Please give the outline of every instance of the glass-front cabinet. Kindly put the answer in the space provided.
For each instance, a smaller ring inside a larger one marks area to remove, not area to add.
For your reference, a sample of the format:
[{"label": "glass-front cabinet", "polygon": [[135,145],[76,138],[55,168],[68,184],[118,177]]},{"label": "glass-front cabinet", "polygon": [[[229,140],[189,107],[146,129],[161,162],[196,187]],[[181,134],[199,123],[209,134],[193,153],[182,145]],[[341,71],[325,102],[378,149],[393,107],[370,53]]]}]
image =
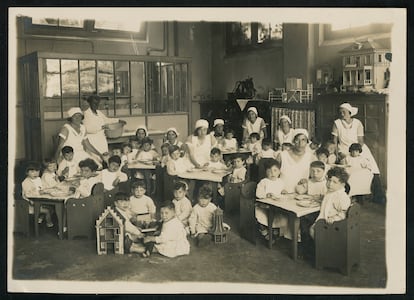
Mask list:
[{"label": "glass-front cabinet", "polygon": [[[63,122],[67,117],[65,113],[70,107],[77,106],[84,110],[88,107],[86,100],[89,95],[98,94],[101,98],[100,110],[110,117],[130,117],[139,116],[144,118],[150,115],[175,114],[189,114],[191,94],[189,81],[190,60],[185,58],[169,57],[137,56],[119,56],[84,54],[71,54],[36,52],[20,58],[22,83],[25,105],[27,114],[33,116],[33,110],[29,107],[36,108],[40,128],[44,128],[43,122],[51,120]],[[38,85],[39,89],[38,95],[32,85]],[[38,76],[31,76],[31,72],[35,72]],[[28,82],[38,80],[37,84]],[[44,131],[40,132],[44,140]]]}]

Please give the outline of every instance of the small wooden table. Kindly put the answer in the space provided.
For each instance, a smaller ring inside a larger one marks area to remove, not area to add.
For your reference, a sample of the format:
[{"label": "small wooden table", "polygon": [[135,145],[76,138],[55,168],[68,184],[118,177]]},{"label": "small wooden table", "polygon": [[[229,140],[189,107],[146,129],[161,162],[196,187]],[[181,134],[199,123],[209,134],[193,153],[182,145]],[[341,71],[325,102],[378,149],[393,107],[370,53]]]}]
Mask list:
[{"label": "small wooden table", "polygon": [[281,209],[288,213],[288,225],[291,231],[292,235],[291,255],[294,260],[298,260],[297,259],[298,246],[297,248],[300,218],[306,215],[320,211],[320,206],[312,207],[302,207],[297,205],[296,194],[285,194],[287,195],[282,195],[280,199],[276,200],[267,198],[263,199],[256,199],[258,202],[267,204],[271,206],[268,212],[268,220],[269,242],[269,248],[272,248],[272,227],[275,211],[275,209]]}]

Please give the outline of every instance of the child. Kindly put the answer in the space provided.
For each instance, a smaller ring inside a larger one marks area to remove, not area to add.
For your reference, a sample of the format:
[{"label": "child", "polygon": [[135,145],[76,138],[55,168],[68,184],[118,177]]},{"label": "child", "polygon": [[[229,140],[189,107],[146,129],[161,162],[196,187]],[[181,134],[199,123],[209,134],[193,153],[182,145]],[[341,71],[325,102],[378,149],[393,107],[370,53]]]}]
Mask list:
[{"label": "child", "polygon": [[204,185],[200,187],[198,194],[198,203],[194,206],[189,220],[191,237],[196,238],[197,247],[203,245],[201,244],[208,243],[211,239],[211,235],[209,234],[213,226],[214,211],[218,208],[211,202],[212,198],[212,190],[208,185]]},{"label": "child", "polygon": [[120,144],[115,144],[112,148],[111,153],[112,155],[110,156],[119,156],[121,158],[123,153],[122,152],[122,146],[118,145]]},{"label": "child", "polygon": [[[190,245],[187,239],[187,233],[182,223],[178,219],[175,215],[175,210],[173,202],[166,202],[161,205],[161,209],[160,211],[162,223],[162,227],[161,232],[159,236],[149,236],[144,238],[144,244],[150,244],[155,243],[154,248],[162,255],[169,257],[174,257],[182,255],[188,255],[190,252]],[[151,246],[147,246],[147,250],[143,254],[144,257],[149,257],[152,251]]]},{"label": "child", "polygon": [[190,163],[184,158],[180,156],[180,151],[179,147],[175,145],[171,145],[169,148],[170,159],[167,162],[166,169],[167,167],[167,173],[172,176],[174,176],[180,173],[182,173],[190,169]]},{"label": "child", "polygon": [[90,158],[85,159],[79,162],[79,166],[82,179],[80,181],[80,186],[76,189],[74,197],[77,198],[82,198],[90,196],[94,185],[99,182],[101,182],[101,177],[96,173],[98,166],[96,162]]},{"label": "child", "polygon": [[332,141],[326,141],[323,147],[328,150],[329,154],[328,159],[328,164],[335,164],[337,160],[336,152],[336,148],[337,148],[334,142]]},{"label": "child", "polygon": [[153,140],[149,137],[145,137],[142,141],[141,151],[138,151],[138,152],[135,159],[139,161],[145,162],[149,162],[156,161],[159,159],[159,154],[152,148],[153,144]]},{"label": "child", "polygon": [[121,158],[118,156],[114,155],[109,158],[108,163],[108,168],[103,170],[102,170],[101,174],[102,182],[104,186],[104,189],[107,191],[114,189],[120,182],[124,182],[128,180],[128,178],[126,174],[122,172],[121,171],[120,167],[121,163]]},{"label": "child", "polygon": [[329,151],[326,149],[322,147],[321,147],[315,151],[315,154],[317,158],[317,160],[323,162],[325,166],[325,176],[330,167],[331,167],[328,163]]},{"label": "child", "polygon": [[222,157],[221,152],[219,148],[212,148],[210,152],[210,161],[208,167],[211,170],[223,170],[227,169],[226,165],[222,162]]},{"label": "child", "polygon": [[322,200],[327,191],[326,183],[325,170],[325,164],[320,161],[313,161],[310,165],[310,179],[301,179],[295,189],[298,194],[303,194],[307,193],[309,195],[313,196],[314,200],[318,201]]},{"label": "child", "polygon": [[261,144],[260,136],[258,133],[254,132],[252,134],[251,132],[249,139],[250,139],[250,143],[248,144],[248,148],[252,153],[253,157],[254,157],[259,153],[262,151]]},{"label": "child", "polygon": [[[265,164],[266,178],[264,178],[258,183],[256,191],[256,197],[260,199],[268,198],[277,199],[281,196],[282,193],[286,193],[286,190],[284,188],[285,185],[283,181],[280,177],[280,163],[275,160],[271,160]],[[255,213],[256,219],[259,224],[259,230],[266,240],[269,240],[270,234],[267,229],[268,226],[267,211],[266,205],[259,204],[258,202],[255,208]],[[280,213],[275,215],[273,221],[272,228],[283,228],[287,226],[288,219],[285,215]]]},{"label": "child", "polygon": [[276,159],[278,152],[274,151],[272,148],[272,142],[268,139],[263,139],[262,142],[262,151],[258,154],[257,159],[259,160],[262,158],[271,158]]},{"label": "child", "polygon": [[[32,162],[27,165],[26,170],[26,177],[22,183],[22,198],[29,202],[30,206],[29,207],[29,214],[33,214],[34,212],[33,202],[29,200],[29,197],[41,195],[43,193],[42,188],[43,190],[42,181],[40,177],[39,178],[40,172],[40,164]],[[51,217],[51,213],[50,209],[46,206],[41,205],[40,209],[40,213],[45,215],[46,225],[49,228],[54,226]],[[43,219],[42,217],[39,217],[38,224],[42,223]]]},{"label": "child", "polygon": [[137,180],[132,183],[131,187],[131,191],[132,195],[130,197],[131,212],[135,215],[141,216],[145,215],[149,215],[150,220],[155,220],[156,207],[155,206],[153,200],[149,197],[145,195],[146,190],[144,181],[140,180]]},{"label": "child", "polygon": [[247,170],[245,166],[245,161],[244,157],[240,154],[236,154],[234,158],[233,159],[233,169],[232,173],[229,177],[229,182],[235,183],[239,183],[245,181],[246,177]]},{"label": "child", "polygon": [[57,166],[56,161],[49,159],[45,159],[44,164],[45,169],[43,173],[41,178],[42,182],[42,186],[44,190],[45,189],[56,187],[59,183],[60,181],[56,173],[57,169]]},{"label": "child", "polygon": [[309,142],[309,147],[311,151],[315,153],[316,150],[320,148],[321,144],[319,140],[315,138],[312,138],[310,144]]},{"label": "child", "polygon": [[366,169],[371,170],[370,161],[366,158],[361,156],[362,148],[362,146],[358,143],[354,143],[350,145],[349,149],[350,155],[345,158],[345,163],[349,168],[358,169]]},{"label": "child", "polygon": [[174,184],[174,190],[173,192],[174,198],[172,201],[174,205],[176,217],[182,222],[185,227],[189,226],[188,225],[188,220],[192,211],[192,207],[191,202],[186,196],[186,193],[188,188],[186,183],[181,181],[179,181]]},{"label": "child", "polygon": [[63,158],[61,162],[59,163],[57,171],[57,175],[60,177],[69,178],[70,178],[80,173],[79,165],[78,164],[79,162],[74,159],[74,151],[72,147],[70,146],[64,146],[61,151],[62,153]]},{"label": "child", "polygon": [[[346,218],[346,213],[351,203],[351,201],[349,197],[345,191],[345,187],[347,183],[349,176],[347,172],[343,168],[339,167],[334,167],[329,170],[327,174],[328,178],[327,183],[327,192],[322,201],[321,207],[319,215],[316,220],[323,219],[329,224],[342,220]],[[311,227],[309,232],[311,237],[314,238],[314,230],[315,222]]]},{"label": "child", "polygon": [[238,143],[236,139],[235,137],[234,139],[234,130],[230,128],[226,130],[225,137],[222,141],[222,150],[225,151],[237,151],[238,147]]},{"label": "child", "polygon": [[169,148],[170,144],[169,143],[165,143],[161,145],[161,159],[160,163],[161,167],[165,167],[167,164],[168,159],[169,161]]},{"label": "child", "polygon": [[[135,155],[129,153],[132,153],[132,144],[131,146],[130,142],[127,142],[122,144],[122,151],[121,160],[124,165],[127,164],[130,159],[130,158],[133,159],[130,157]],[[136,153],[135,154],[136,156]]]},{"label": "child", "polygon": [[[140,149],[141,145],[139,140],[135,137],[131,137],[129,141],[129,145],[131,146],[131,150],[127,155],[127,162],[129,163],[133,163],[136,159],[136,157],[140,151]],[[127,151],[128,150],[124,148],[124,154],[126,150]]]}]

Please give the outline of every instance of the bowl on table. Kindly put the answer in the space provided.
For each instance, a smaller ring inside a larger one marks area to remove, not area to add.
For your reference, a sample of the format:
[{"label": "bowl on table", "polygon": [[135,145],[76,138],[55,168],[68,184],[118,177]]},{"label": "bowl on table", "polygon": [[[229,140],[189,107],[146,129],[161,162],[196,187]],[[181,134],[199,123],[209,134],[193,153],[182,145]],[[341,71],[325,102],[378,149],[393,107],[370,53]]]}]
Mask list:
[{"label": "bowl on table", "polygon": [[125,123],[121,122],[117,122],[119,123],[114,123],[106,125],[105,134],[107,138],[118,138],[121,136],[122,136]]}]

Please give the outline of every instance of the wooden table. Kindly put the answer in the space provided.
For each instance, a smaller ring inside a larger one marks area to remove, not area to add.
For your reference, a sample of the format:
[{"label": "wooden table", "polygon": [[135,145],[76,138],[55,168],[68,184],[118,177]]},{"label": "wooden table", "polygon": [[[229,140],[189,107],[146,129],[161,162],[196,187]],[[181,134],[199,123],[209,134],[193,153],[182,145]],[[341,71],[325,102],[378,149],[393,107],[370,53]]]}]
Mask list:
[{"label": "wooden table", "polygon": [[292,234],[292,238],[291,253],[293,259],[297,261],[298,246],[297,248],[300,218],[306,215],[320,211],[320,206],[312,207],[302,207],[297,205],[296,194],[285,194],[287,195],[282,195],[280,199],[276,200],[267,198],[263,199],[256,199],[258,202],[267,204],[271,206],[268,212],[268,220],[269,242],[269,248],[272,248],[272,227],[275,211],[275,209],[280,209],[288,213],[288,225]]}]

